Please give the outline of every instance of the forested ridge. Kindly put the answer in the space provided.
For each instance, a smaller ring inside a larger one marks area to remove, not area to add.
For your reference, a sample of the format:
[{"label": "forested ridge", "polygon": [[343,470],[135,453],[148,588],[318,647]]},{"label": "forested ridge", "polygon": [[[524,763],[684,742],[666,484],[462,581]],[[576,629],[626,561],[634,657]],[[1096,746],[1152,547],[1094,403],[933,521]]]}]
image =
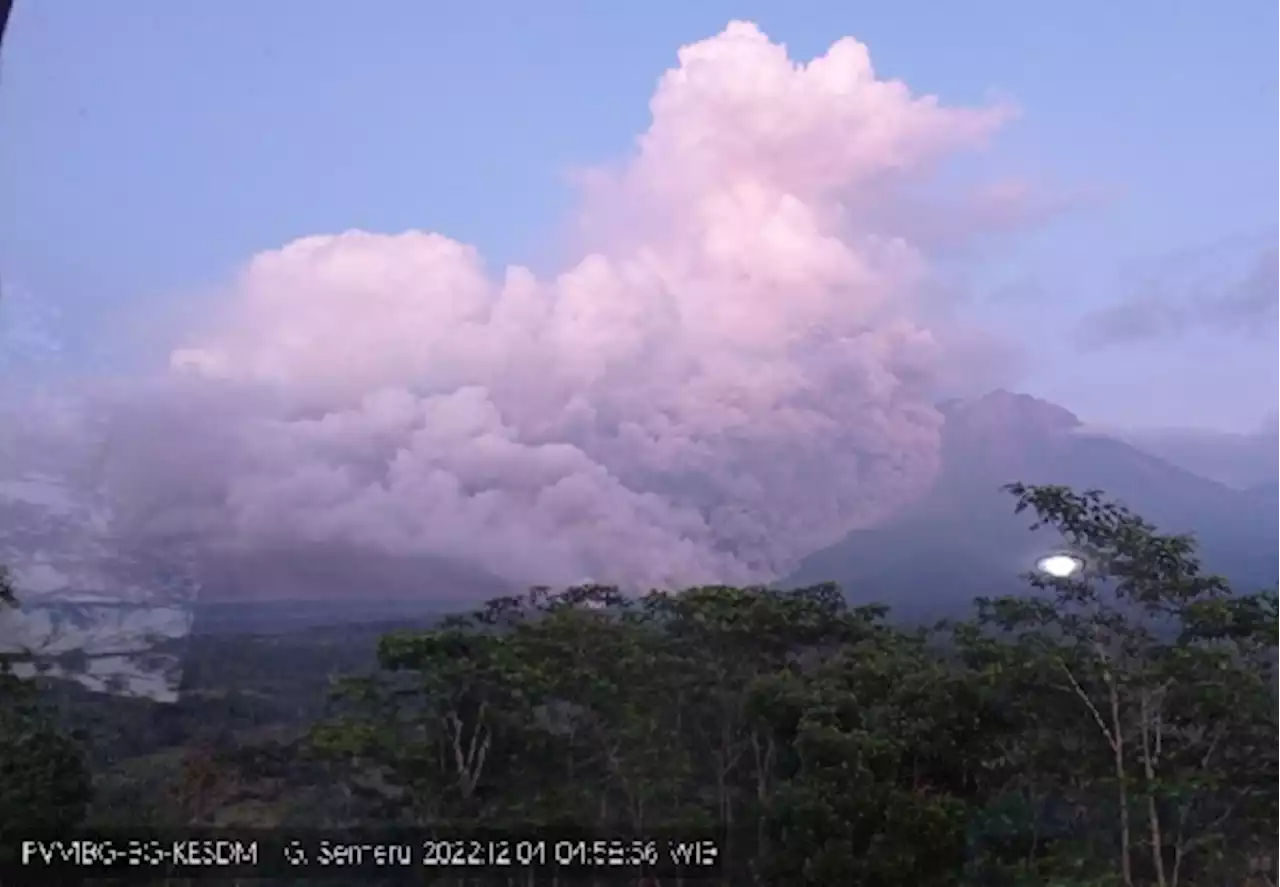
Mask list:
[{"label": "forested ridge", "polygon": [[[797,589],[703,587],[631,597],[605,586],[533,590],[424,627],[386,632],[368,651],[340,633],[313,636],[305,652],[294,639],[219,640],[216,657],[193,652],[184,699],[170,707],[51,688],[43,709],[35,705],[35,685],[5,675],[0,838],[40,825],[170,824],[302,828],[473,826],[523,833],[575,829],[599,834],[716,834],[731,864],[723,883],[781,885],[1045,885],[1155,887],[1275,884],[1277,805],[1276,593],[1234,590],[1201,570],[1192,539],[1165,535],[1099,493],[1013,485],[1013,507],[1060,532],[1088,569],[1066,580],[1028,574],[1028,595],[976,600],[971,618],[918,629],[895,624],[885,607],[852,607],[833,584]],[[56,793],[36,789],[55,775]]]}]

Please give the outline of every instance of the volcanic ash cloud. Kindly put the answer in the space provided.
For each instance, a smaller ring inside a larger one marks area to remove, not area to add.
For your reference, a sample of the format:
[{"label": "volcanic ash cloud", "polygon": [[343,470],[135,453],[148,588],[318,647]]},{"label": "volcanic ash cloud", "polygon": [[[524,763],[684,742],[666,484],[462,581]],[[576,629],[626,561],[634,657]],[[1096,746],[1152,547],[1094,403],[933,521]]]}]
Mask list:
[{"label": "volcanic ash cloud", "polygon": [[119,494],[143,503],[149,525],[188,528],[237,546],[322,542],[408,555],[437,554],[470,561],[519,584],[572,582],[583,576],[635,586],[770,579],[811,551],[874,519],[928,483],[936,467],[940,419],[931,403],[943,349],[919,319],[912,297],[929,270],[920,249],[876,227],[949,154],[979,145],[1004,119],[1001,109],[951,109],[874,74],[865,46],[846,38],[809,64],[797,64],[751,24],[733,23],[720,35],[682,49],[651,100],[652,123],[625,164],[584,177],[582,216],[592,249],[577,264],[546,280],[516,266],[492,279],[475,249],[434,233],[372,234],[358,231],[305,238],[251,259],[230,288],[216,321],[173,353],[169,376],[137,394],[118,433],[146,428],[147,442],[115,449]]}]

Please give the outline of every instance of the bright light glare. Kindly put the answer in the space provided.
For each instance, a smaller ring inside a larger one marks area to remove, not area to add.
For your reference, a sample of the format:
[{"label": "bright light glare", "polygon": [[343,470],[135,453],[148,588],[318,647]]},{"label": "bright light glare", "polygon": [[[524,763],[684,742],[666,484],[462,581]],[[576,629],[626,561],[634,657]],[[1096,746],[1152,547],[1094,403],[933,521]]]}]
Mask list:
[{"label": "bright light glare", "polygon": [[1083,567],[1083,563],[1077,558],[1067,555],[1059,554],[1046,557],[1039,560],[1036,565],[1037,569],[1055,578],[1066,578],[1076,573]]}]

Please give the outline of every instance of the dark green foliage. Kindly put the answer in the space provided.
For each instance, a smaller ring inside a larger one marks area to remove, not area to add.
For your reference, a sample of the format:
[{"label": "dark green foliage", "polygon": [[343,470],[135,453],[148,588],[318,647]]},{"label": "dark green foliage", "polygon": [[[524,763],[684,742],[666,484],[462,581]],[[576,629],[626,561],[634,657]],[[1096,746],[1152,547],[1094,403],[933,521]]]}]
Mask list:
[{"label": "dark green foliage", "polygon": [[[16,654],[0,655],[0,840],[17,830],[34,828],[65,829],[79,824],[83,819],[90,796],[90,779],[81,745],[59,727],[41,702],[35,681],[18,677],[14,672]],[[0,567],[0,619],[17,604],[8,574]]]},{"label": "dark green foliage", "polygon": [[1017,511],[1031,510],[1086,559],[1089,569],[1069,581],[1027,576],[1037,595],[978,601],[976,619],[914,634],[889,626],[881,609],[851,609],[833,586],[794,591],[708,587],[626,600],[610,588],[589,587],[504,600],[431,631],[385,637],[380,650],[381,672],[345,689],[346,717],[316,731],[317,745],[346,763],[339,778],[378,785],[383,800],[409,822],[556,823],[609,829],[703,822],[724,829],[764,883],[901,885],[988,884],[1218,884],[1248,876],[1254,848],[1275,832],[1274,593],[1240,596],[1201,570],[1191,539],[1166,536],[1099,493],[1013,486]]},{"label": "dark green foliage", "polygon": [[60,730],[35,702],[22,698],[28,695],[25,683],[8,674],[0,677],[0,836],[21,828],[63,829],[79,824],[83,818],[90,795],[90,783],[82,749],[77,741]]},{"label": "dark green foliage", "polygon": [[[888,622],[885,608],[852,608],[831,584],[801,589],[706,587],[629,598],[601,585],[501,599],[431,627],[388,633],[366,647],[339,632],[282,637],[194,639],[185,698],[174,706],[132,710],[75,704],[83,725],[97,718],[98,822],[149,809],[155,821],[307,826],[473,824],[491,827],[706,832],[722,839],[736,868],[728,883],[900,887],[1166,887],[1274,884],[1273,842],[1277,831],[1276,594],[1238,594],[1202,571],[1191,539],[1166,536],[1100,494],[1015,485],[1016,509],[1059,531],[1089,568],[1066,581],[1028,575],[1033,595],[978,600],[973,619],[915,632]],[[333,706],[317,724],[320,689],[333,684]]]}]

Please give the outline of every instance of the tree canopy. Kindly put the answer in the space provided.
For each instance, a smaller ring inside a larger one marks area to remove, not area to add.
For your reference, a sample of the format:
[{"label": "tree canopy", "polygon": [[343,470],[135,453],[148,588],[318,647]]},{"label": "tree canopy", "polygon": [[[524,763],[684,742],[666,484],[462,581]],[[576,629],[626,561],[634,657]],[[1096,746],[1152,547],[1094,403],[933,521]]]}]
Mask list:
[{"label": "tree canopy", "polygon": [[444,823],[516,828],[570,826],[604,832],[703,829],[721,835],[740,874],[759,883],[797,885],[1206,885],[1272,883],[1276,809],[1275,592],[1235,593],[1201,569],[1192,539],[1164,534],[1101,493],[1012,485],[1017,509],[1060,531],[1087,569],[1067,579],[1028,574],[1031,595],[978,600],[974,619],[917,631],[891,625],[883,607],[852,608],[831,584],[799,589],[701,587],[629,598],[610,587],[592,585],[501,599],[429,630],[388,634],[379,645],[377,672],[340,682],[335,716],[314,731],[312,745],[351,800],[332,825],[372,820],[407,825]]},{"label": "tree canopy", "polygon": [[[118,825],[476,828],[519,832],[715,838],[728,867],[723,884],[895,887],[1205,887],[1274,885],[1277,796],[1276,592],[1235,590],[1202,569],[1193,539],[1165,534],[1098,492],[1012,485],[1013,508],[1057,532],[1084,569],[1068,577],[1027,574],[1028,594],[977,599],[971,618],[918,628],[896,623],[886,606],[853,607],[833,584],[796,588],[705,586],[629,597],[606,585],[533,589],[433,623],[381,635],[373,661],[328,636],[203,639],[213,658],[189,661],[185,695],[171,706],[113,697],[98,707],[75,695],[71,721],[90,731],[89,759],[32,679],[21,679],[0,659],[0,838],[18,828]],[[324,671],[334,672],[329,707],[307,695],[326,683]],[[13,588],[0,572],[0,606],[13,607]]]},{"label": "tree canopy", "polygon": [[[14,667],[23,656],[16,653],[0,654],[0,842],[18,830],[71,828],[83,820],[90,795],[90,778],[81,745],[60,726],[41,700],[35,682],[16,675]],[[17,607],[18,603],[8,572],[0,566],[0,620]]]}]

